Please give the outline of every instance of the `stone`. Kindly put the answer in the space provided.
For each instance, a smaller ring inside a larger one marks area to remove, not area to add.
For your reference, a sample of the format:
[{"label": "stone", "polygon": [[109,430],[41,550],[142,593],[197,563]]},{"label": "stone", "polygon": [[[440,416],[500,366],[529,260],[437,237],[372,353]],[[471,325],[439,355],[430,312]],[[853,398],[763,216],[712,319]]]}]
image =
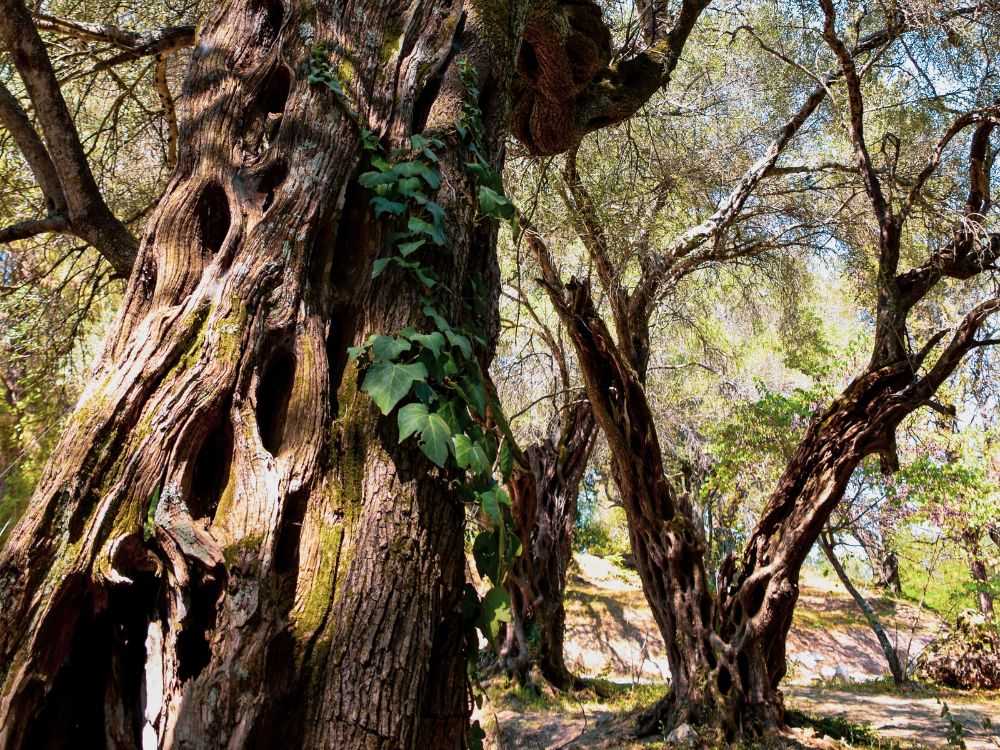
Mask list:
[{"label": "stone", "polygon": [[685,723],[678,726],[667,736],[667,743],[679,747],[697,747],[699,743],[699,738],[697,732],[689,725]]}]

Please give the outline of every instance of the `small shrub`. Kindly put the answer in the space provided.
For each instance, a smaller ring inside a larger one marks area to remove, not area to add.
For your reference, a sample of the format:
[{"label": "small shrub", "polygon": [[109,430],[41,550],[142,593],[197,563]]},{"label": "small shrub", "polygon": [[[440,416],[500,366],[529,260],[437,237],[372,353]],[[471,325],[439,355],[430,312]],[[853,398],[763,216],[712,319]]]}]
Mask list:
[{"label": "small shrub", "polygon": [[1000,629],[996,620],[967,609],[959,614],[955,625],[945,636],[934,641],[923,654],[918,665],[918,674],[937,683],[961,689],[1000,689]]}]

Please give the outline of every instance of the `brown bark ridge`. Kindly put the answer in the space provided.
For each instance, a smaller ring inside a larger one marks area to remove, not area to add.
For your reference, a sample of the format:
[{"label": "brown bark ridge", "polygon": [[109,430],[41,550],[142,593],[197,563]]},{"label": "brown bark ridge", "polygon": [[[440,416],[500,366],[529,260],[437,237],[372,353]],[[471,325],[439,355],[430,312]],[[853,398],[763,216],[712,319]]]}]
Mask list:
[{"label": "brown bark ridge", "polygon": [[524,542],[524,552],[516,561],[506,583],[511,599],[511,619],[501,653],[503,667],[524,682],[531,667],[537,666],[543,677],[560,690],[573,688],[579,683],[564,662],[565,614],[564,599],[568,568],[572,555],[573,530],[578,514],[578,493],[596,437],[597,427],[589,404],[585,401],[571,406],[565,418],[554,418],[548,438],[524,450],[528,470],[516,467],[509,483],[513,513],[518,535]]},{"label": "brown bark ridge", "polygon": [[[200,30],[179,105],[177,166],[142,240],[125,299],[91,380],[21,521],[0,558],[0,747],[163,747],[462,748],[470,707],[458,605],[464,584],[464,512],[443,476],[409,444],[397,445],[394,415],[383,419],[359,391],[345,349],[371,334],[421,324],[420,288],[393,271],[371,282],[372,261],[387,249],[387,230],[371,217],[365,193],[353,185],[362,157],[357,127],[328,89],[308,83],[310,53],[320,45],[367,124],[394,147],[414,132],[435,132],[447,141],[438,200],[446,210],[453,254],[436,262],[437,275],[456,292],[444,313],[458,316],[466,281],[473,275],[498,288],[493,226],[477,219],[467,156],[450,127],[460,116],[464,93],[457,61],[464,58],[478,71],[487,136],[483,152],[500,167],[514,58],[529,6],[510,2],[496,18],[456,2],[319,4],[270,0],[239,0],[216,8]],[[495,309],[483,326],[495,335]]]},{"label": "brown bark ridge", "polygon": [[976,587],[976,601],[982,615],[991,616],[994,611],[994,602],[991,590],[991,582],[987,566],[983,558],[983,554],[980,546],[981,528],[971,528],[962,534],[962,538],[968,554],[971,577]]}]

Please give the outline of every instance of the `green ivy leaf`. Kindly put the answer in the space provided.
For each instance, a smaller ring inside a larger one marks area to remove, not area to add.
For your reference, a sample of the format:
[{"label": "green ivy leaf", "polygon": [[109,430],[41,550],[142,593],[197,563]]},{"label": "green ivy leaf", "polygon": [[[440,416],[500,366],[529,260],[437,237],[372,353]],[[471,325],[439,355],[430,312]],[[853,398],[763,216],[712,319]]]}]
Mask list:
[{"label": "green ivy leaf", "polygon": [[427,407],[422,403],[411,403],[402,407],[398,413],[397,418],[397,422],[399,430],[399,438],[398,442],[401,443],[407,438],[416,433],[422,432],[426,426],[429,414]]},{"label": "green ivy leaf", "polygon": [[376,361],[389,360],[395,360],[402,353],[409,350],[411,346],[410,342],[405,340],[390,336],[376,336],[371,342],[370,346],[372,347],[374,357]]},{"label": "green ivy leaf", "polygon": [[499,454],[499,467],[502,477],[505,482],[509,481],[513,470],[513,453],[507,441],[505,440]]},{"label": "green ivy leaf", "polygon": [[509,593],[501,585],[495,585],[483,598],[480,605],[479,617],[477,619],[477,626],[491,644],[495,644],[497,640],[502,624],[511,620]]},{"label": "green ivy leaf", "polygon": [[501,523],[500,504],[500,497],[498,496],[496,487],[479,494],[479,502],[483,510],[495,524]]},{"label": "green ivy leaf", "polygon": [[467,402],[472,406],[479,415],[485,417],[487,408],[487,401],[485,389],[482,382],[467,377],[462,380],[463,392],[466,397]]},{"label": "green ivy leaf", "polygon": [[446,330],[445,335],[451,345],[458,348],[466,359],[470,358],[472,354],[472,350],[471,343],[468,337],[450,330]]},{"label": "green ivy leaf", "polygon": [[405,257],[410,255],[421,247],[427,242],[422,238],[410,242],[400,243],[397,247],[401,255]]},{"label": "green ivy leaf", "polygon": [[398,202],[389,200],[382,197],[378,196],[372,199],[371,204],[373,206],[376,217],[378,217],[385,213],[388,213],[397,216],[401,215],[405,209],[405,204]]},{"label": "green ivy leaf", "polygon": [[488,473],[491,467],[482,447],[464,434],[455,434],[453,439],[454,450],[456,461],[460,468],[465,468],[476,474]]},{"label": "green ivy leaf", "polygon": [[432,217],[435,225],[438,225],[442,223],[444,219],[445,213],[444,209],[437,203],[433,201],[428,201],[424,206],[424,207]]},{"label": "green ivy leaf", "polygon": [[473,555],[476,565],[477,571],[481,578],[488,579],[496,583],[499,576],[500,565],[499,548],[499,533],[493,530],[479,532],[473,543]]},{"label": "green ivy leaf", "polygon": [[433,225],[422,219],[415,216],[411,216],[408,221],[407,227],[413,234],[426,234],[436,245],[446,245],[446,238],[441,224]]},{"label": "green ivy leaf", "polygon": [[436,273],[424,266],[418,265],[412,268],[412,270],[419,280],[426,288],[431,289],[437,284],[439,280]]},{"label": "green ivy leaf", "polygon": [[362,385],[362,390],[368,393],[383,415],[387,415],[410,390],[414,383],[424,381],[428,375],[426,369],[422,363],[400,364],[392,362],[382,362],[372,366],[368,371]]},{"label": "green ivy leaf", "polygon": [[364,173],[359,176],[358,181],[359,185],[368,189],[373,189],[378,186],[390,184],[396,181],[396,177],[390,172],[369,171]]},{"label": "green ivy leaf", "polygon": [[393,171],[399,175],[405,177],[420,177],[430,188],[435,190],[440,186],[441,182],[440,173],[436,170],[418,161],[409,161],[400,163],[395,166]]},{"label": "green ivy leaf", "polygon": [[393,263],[398,259],[390,257],[391,258],[380,258],[375,260],[372,269],[372,278],[374,279],[379,277],[390,263]]},{"label": "green ivy leaf", "polygon": [[436,358],[440,357],[441,350],[445,343],[445,339],[443,334],[437,331],[425,334],[414,331],[413,333],[405,334],[407,338],[416,343],[420,346],[431,351]]},{"label": "green ivy leaf", "polygon": [[508,199],[491,188],[484,185],[479,187],[479,200],[480,210],[484,213],[499,219],[511,219],[514,215],[514,207]]},{"label": "green ivy leaf", "polygon": [[394,186],[395,191],[400,195],[408,199],[413,199],[422,204],[427,201],[427,196],[422,191],[423,183],[416,177],[407,177],[399,180]]},{"label": "green ivy leaf", "polygon": [[451,434],[451,430],[443,418],[438,414],[429,414],[425,427],[422,431],[422,440],[421,449],[428,458],[439,467],[444,466],[448,456]]},{"label": "green ivy leaf", "polygon": [[422,311],[425,315],[432,319],[439,332],[446,333],[452,329],[447,320],[433,305],[433,298],[424,298],[425,304]]}]

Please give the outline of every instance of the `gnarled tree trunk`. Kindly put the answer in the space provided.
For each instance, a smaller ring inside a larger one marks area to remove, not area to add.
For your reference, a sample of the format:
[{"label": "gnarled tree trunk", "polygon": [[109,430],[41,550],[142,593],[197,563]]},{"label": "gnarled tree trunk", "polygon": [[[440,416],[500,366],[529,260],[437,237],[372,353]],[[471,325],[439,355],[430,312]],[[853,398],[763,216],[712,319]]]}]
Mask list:
[{"label": "gnarled tree trunk", "polygon": [[[144,236],[126,297],[91,380],[0,563],[0,747],[216,747],[457,748],[463,746],[469,706],[459,602],[464,583],[464,513],[447,481],[410,443],[397,444],[394,416],[383,418],[360,391],[345,349],[371,333],[422,325],[421,287],[393,271],[371,282],[372,261],[386,250],[388,230],[368,210],[368,197],[353,184],[363,158],[358,126],[330,90],[308,82],[311,50],[321,46],[364,121],[392,147],[414,132],[433,132],[448,142],[440,164],[451,251],[432,262],[452,294],[444,313],[458,318],[467,279],[476,274],[494,300],[497,275],[491,223],[477,220],[467,154],[451,127],[461,116],[464,94],[458,60],[472,64],[485,92],[486,157],[501,165],[512,70],[528,5],[508,4],[501,22],[455,2],[315,4],[306,0],[240,0],[221,6],[202,27],[181,100],[178,165]],[[495,336],[495,310],[483,326]]]},{"label": "gnarled tree trunk", "polygon": [[568,567],[572,557],[573,528],[578,515],[578,493],[594,443],[597,429],[589,403],[582,402],[573,406],[565,418],[554,418],[549,438],[524,450],[529,467],[527,471],[515,470],[510,482],[513,511],[519,537],[524,541],[525,551],[516,561],[506,585],[511,597],[511,620],[501,654],[504,668],[524,681],[531,667],[537,665],[543,677],[560,690],[572,688],[577,682],[565,663],[563,646],[565,625],[564,599]]},{"label": "gnarled tree trunk", "polygon": [[[814,417],[746,545],[739,567],[731,557],[722,567],[717,593],[711,583],[704,563],[704,543],[685,497],[676,493],[665,474],[653,417],[637,372],[624,358],[595,310],[588,285],[573,281],[553,300],[573,340],[596,421],[607,437],[615,480],[627,514],[632,545],[645,594],[665,642],[672,680],[670,694],[641,719],[639,733],[649,733],[684,722],[702,725],[716,742],[742,735],[773,737],[783,728],[783,702],[779,684],[786,671],[785,647],[798,592],[799,569],[842,496],[852,473],[866,455],[893,450],[895,429],[904,417],[926,401],[930,380],[914,383],[910,361],[870,370],[856,379],[832,405]],[[954,341],[960,341],[966,333],[960,328]]]}]

